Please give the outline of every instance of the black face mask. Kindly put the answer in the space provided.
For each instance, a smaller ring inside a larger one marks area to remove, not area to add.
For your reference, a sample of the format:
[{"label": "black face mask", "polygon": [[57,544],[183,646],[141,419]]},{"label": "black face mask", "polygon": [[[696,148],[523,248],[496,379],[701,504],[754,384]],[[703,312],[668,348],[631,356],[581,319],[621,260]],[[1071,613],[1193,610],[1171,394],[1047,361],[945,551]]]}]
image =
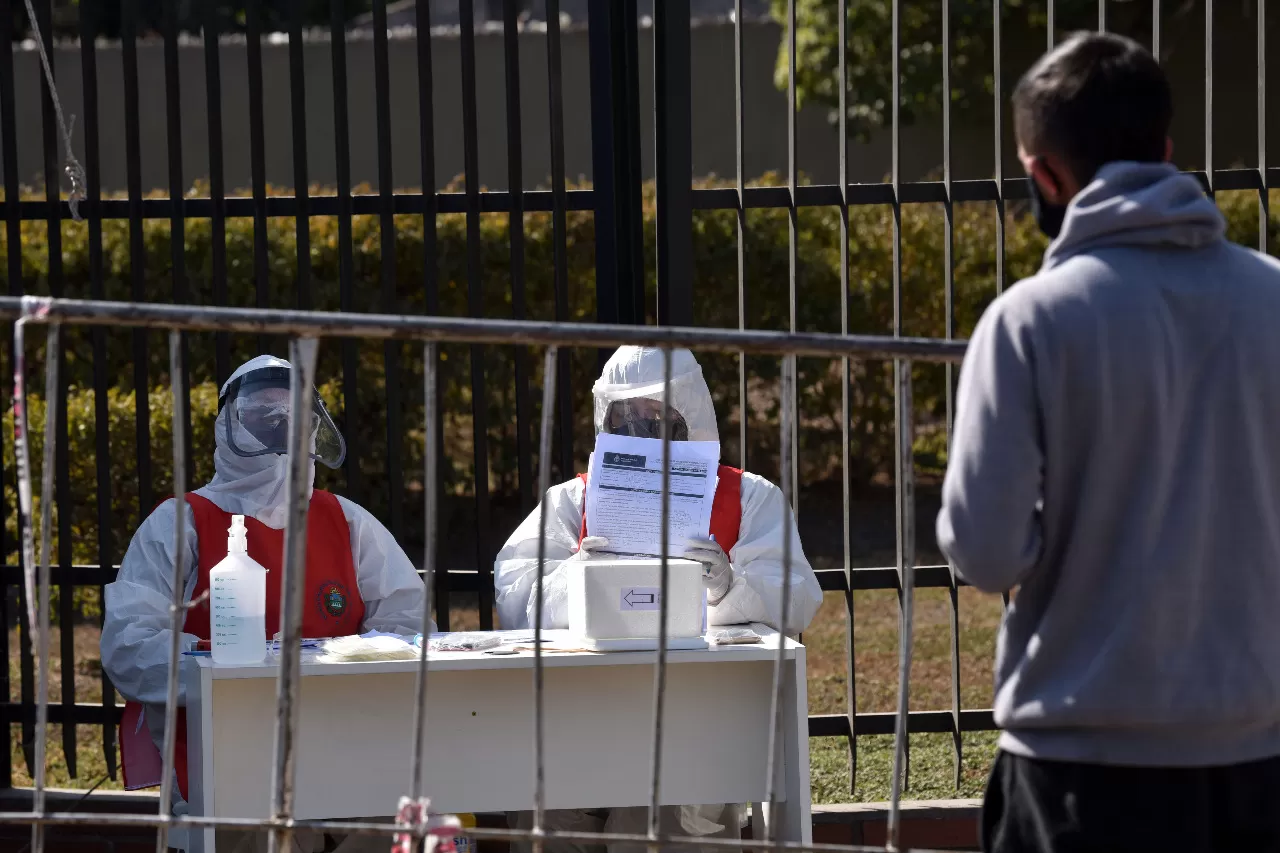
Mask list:
[{"label": "black face mask", "polygon": [[1047,202],[1044,197],[1038,184],[1032,176],[1028,174],[1027,179],[1030,193],[1032,213],[1040,230],[1052,240],[1058,238],[1063,225],[1067,209],[1066,205],[1054,205]]}]

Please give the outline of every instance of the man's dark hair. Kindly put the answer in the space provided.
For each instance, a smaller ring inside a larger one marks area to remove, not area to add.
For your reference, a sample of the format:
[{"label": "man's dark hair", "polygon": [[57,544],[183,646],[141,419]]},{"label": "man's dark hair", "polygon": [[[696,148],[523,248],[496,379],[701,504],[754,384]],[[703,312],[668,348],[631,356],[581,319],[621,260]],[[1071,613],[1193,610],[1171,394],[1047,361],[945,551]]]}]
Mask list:
[{"label": "man's dark hair", "polygon": [[1163,162],[1173,110],[1172,93],[1167,77],[1153,56],[1137,42],[1117,34],[1077,32],[1043,57],[1021,78],[1012,95],[1015,130],[1022,146],[1033,155],[1052,153],[1064,159],[1080,184],[1088,183],[1102,166],[1114,161]]}]

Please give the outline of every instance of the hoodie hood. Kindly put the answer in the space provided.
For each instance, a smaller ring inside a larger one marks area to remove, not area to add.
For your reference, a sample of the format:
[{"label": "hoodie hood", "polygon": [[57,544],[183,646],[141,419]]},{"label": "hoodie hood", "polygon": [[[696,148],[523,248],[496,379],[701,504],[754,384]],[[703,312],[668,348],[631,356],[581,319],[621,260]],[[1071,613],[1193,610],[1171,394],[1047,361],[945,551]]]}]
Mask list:
[{"label": "hoodie hood", "polygon": [[1225,237],[1225,221],[1215,203],[1206,196],[1198,180],[1169,164],[1118,162],[1102,167],[1095,179],[1070,202],[1061,233],[1045,253],[1042,270],[1047,270],[1075,255],[1104,248],[1126,246],[1177,247],[1198,250]]},{"label": "hoodie hood", "polygon": [[[663,400],[665,368],[662,349],[623,345],[610,357],[593,388],[595,429],[598,434],[604,430],[604,418],[611,404],[620,400],[643,398],[659,401]],[[696,358],[687,349],[673,349],[671,353],[670,407],[684,417],[691,441],[719,441],[718,430],[712,397]]]},{"label": "hoodie hood", "polygon": [[[288,456],[275,454],[247,457],[237,454],[227,444],[227,422],[229,408],[224,408],[218,414],[215,425],[215,475],[211,483],[195,491],[225,512],[253,517],[272,529],[283,529],[287,521],[286,493],[288,477]],[[223,387],[224,392],[233,380],[244,374],[263,367],[292,367],[287,361],[269,356],[261,356],[248,362],[235,372]],[[261,446],[253,436],[239,424],[235,424],[237,444],[243,447]],[[313,490],[315,467],[314,460],[308,460],[308,498]]]}]

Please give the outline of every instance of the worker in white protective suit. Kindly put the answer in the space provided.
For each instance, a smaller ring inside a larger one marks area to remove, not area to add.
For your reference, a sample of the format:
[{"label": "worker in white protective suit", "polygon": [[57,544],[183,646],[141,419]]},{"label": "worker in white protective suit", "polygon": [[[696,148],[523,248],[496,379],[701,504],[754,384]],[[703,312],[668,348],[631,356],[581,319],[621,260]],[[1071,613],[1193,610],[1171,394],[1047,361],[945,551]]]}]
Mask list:
[{"label": "worker in white protective suit", "polygon": [[[209,570],[227,555],[227,533],[233,515],[245,515],[249,555],[268,569],[265,643],[278,632],[288,471],[287,442],[290,419],[290,363],[262,355],[241,366],[222,388],[215,428],[215,475],[211,483],[186,496],[185,600],[190,601],[209,589]],[[425,588],[410,561],[384,526],[364,508],[312,486],[316,461],[336,470],[345,459],[346,443],[314,391],[308,416],[312,426],[303,636],[313,638],[343,636],[373,631],[415,636],[422,631]],[[126,786],[134,789],[159,785],[158,755],[148,751],[162,746],[171,633],[170,610],[175,553],[176,500],[170,498],[154,510],[139,527],[126,552],[116,581],[105,588],[105,620],[101,638],[102,663],[115,686],[129,701],[120,733]],[[299,852],[386,850],[388,840],[370,837],[339,840],[317,833],[297,832],[291,850]],[[199,604],[187,612],[179,647],[186,652],[209,638],[209,608]],[[175,761],[175,813],[186,813],[186,724],[180,706]],[[218,832],[218,849],[245,853],[266,848],[266,834]],[[181,686],[178,705],[187,704]]]},{"label": "worker in white protective suit", "polygon": [[[710,626],[760,622],[796,635],[806,628],[820,607],[822,591],[801,547],[791,511],[780,489],[762,477],[721,465],[710,525],[710,539],[685,542],[680,555],[703,563]],[[610,358],[593,389],[595,431],[655,438],[662,436],[664,361],[661,349],[624,346]],[[591,552],[608,548],[603,537],[587,537],[584,516],[586,476],[582,475],[548,490],[542,615],[544,629],[568,627],[567,561],[589,559]],[[503,628],[531,628],[535,617],[541,506],[517,528],[498,555],[495,565],[496,603]],[[697,361],[688,350],[672,351],[669,430],[672,440],[719,441],[712,398]],[[660,831],[695,836],[740,837],[741,814],[737,805],[663,807]],[[548,811],[546,828],[567,831],[641,833],[647,832],[647,808]],[[791,598],[785,622],[781,613],[784,578],[783,539],[791,536]],[[558,843],[547,847],[555,852],[596,853],[592,845]],[[509,815],[514,825],[532,828],[531,812]],[[609,845],[609,853],[632,853],[629,845]]]}]

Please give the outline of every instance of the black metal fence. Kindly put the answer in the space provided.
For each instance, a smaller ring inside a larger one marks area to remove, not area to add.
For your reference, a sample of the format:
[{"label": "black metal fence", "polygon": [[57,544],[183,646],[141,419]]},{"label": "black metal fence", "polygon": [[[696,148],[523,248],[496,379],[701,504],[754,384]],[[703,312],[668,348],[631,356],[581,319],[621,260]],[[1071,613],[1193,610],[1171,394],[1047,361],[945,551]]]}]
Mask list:
[{"label": "black metal fence", "polygon": [[[307,87],[327,84],[304,75],[302,3],[294,3],[290,32],[294,192],[270,195],[266,183],[261,58],[261,2],[245,3],[253,177],[250,197],[229,197],[223,171],[219,4],[206,3],[202,33],[208,106],[209,196],[187,197],[181,161],[179,37],[174,3],[163,4],[170,179],[167,198],[148,197],[141,187],[138,96],[137,45],[138,0],[121,0],[125,111],[104,121],[97,104],[97,4],[82,4],[80,42],[85,112],[76,122],[88,184],[80,210],[87,222],[90,292],[66,294],[61,241],[72,210],[58,189],[63,159],[51,89],[44,80],[15,78],[12,41],[23,3],[0,0],[0,163],[3,167],[7,295],[24,296],[23,225],[42,222],[47,230],[48,295],[105,299],[103,222],[127,220],[132,301],[148,299],[147,276],[167,276],[172,304],[192,302],[183,237],[190,222],[207,219],[212,229],[212,305],[228,307],[226,225],[229,218],[253,219],[255,302],[241,307],[282,308],[268,250],[269,219],[293,219],[297,253],[288,301],[297,309],[315,308],[317,283],[311,277],[311,220],[331,216],[338,222],[339,306],[347,312],[372,301],[384,315],[404,312],[396,293],[396,215],[422,217],[425,262],[420,294],[426,315],[439,315],[442,286],[435,262],[437,217],[465,214],[468,314],[483,318],[481,216],[506,213],[510,231],[510,317],[528,319],[525,222],[530,213],[550,213],[554,232],[554,320],[571,319],[565,217],[587,211],[595,217],[595,318],[608,324],[643,324],[647,317],[639,88],[652,86],[656,123],[656,319],[662,326],[694,326],[693,219],[695,211],[735,211],[738,224],[739,328],[746,329],[745,228],[748,209],[775,209],[789,214],[790,330],[797,333],[799,209],[823,206],[841,210],[841,334],[865,331],[848,326],[850,207],[881,204],[893,208],[894,337],[903,337],[901,208],[912,204],[939,205],[945,213],[947,340],[954,339],[954,205],[967,202],[993,202],[997,227],[996,282],[1003,289],[1007,203],[1026,197],[1023,179],[1006,175],[1001,162],[1009,132],[1001,122],[1001,0],[994,0],[991,33],[995,105],[993,177],[959,182],[951,177],[951,103],[943,98],[942,181],[904,183],[899,168],[900,14],[914,0],[893,0],[893,174],[886,184],[849,184],[849,143],[841,144],[839,185],[803,185],[796,170],[796,8],[789,3],[789,160],[785,186],[748,186],[743,163],[741,14],[738,20],[737,159],[736,187],[694,189],[690,103],[690,21],[688,0],[663,0],[655,5],[654,80],[641,80],[636,0],[601,0],[590,7],[591,122],[594,181],[591,190],[569,190],[566,183],[558,3],[546,0],[551,163],[550,190],[524,190],[517,2],[504,3],[509,191],[482,191],[477,175],[476,37],[469,0],[461,1],[461,126],[468,154],[463,192],[435,192],[431,2],[417,1],[422,192],[395,192],[392,178],[385,0],[373,1],[379,190],[368,196],[351,192],[343,3],[332,2],[332,81],[338,181],[336,195],[310,195],[306,151]],[[126,544],[111,536],[113,475],[107,403],[116,375],[107,355],[111,330],[95,325],[74,359],[88,361],[95,404],[96,495],[74,494],[69,466],[65,384],[55,404],[60,412],[55,485],[58,506],[93,500],[97,509],[96,565],[75,565],[70,514],[60,513],[53,585],[60,590],[57,617],[67,626],[75,620],[73,590],[110,584]],[[842,377],[844,567],[817,572],[824,591],[843,593],[847,616],[847,712],[809,718],[811,736],[846,736],[856,757],[855,736],[893,733],[894,714],[857,712],[853,666],[853,592],[898,589],[905,542],[901,493],[898,502],[898,566],[853,569],[850,535],[850,368],[846,357]],[[1257,190],[1262,218],[1261,249],[1267,249],[1267,189],[1280,184],[1266,157],[1265,3],[1258,2],[1258,167],[1218,170],[1212,156],[1213,0],[1205,0],[1206,169],[1198,174],[1207,190]],[[469,490],[474,504],[474,567],[436,573],[437,622],[447,627],[456,594],[475,595],[481,628],[493,628],[493,558],[504,531],[494,529],[488,476],[476,476]],[[946,565],[914,566],[915,585],[949,590],[952,707],[910,713],[909,731],[952,734],[959,777],[962,733],[993,728],[990,710],[961,708],[958,579]],[[77,726],[101,726],[109,772],[116,774],[115,731],[120,705],[104,674],[102,704],[76,703],[74,633],[62,631],[60,701],[50,707],[49,722],[60,725],[68,769],[75,776]],[[399,438],[405,429],[402,348],[387,339],[383,351],[387,527],[403,539],[408,505]],[[38,84],[44,93],[44,199],[24,198],[16,163],[15,90]],[[33,743],[36,687],[30,631],[20,631],[19,701],[12,701],[9,668],[0,671],[0,786],[12,779],[10,724],[22,724],[24,746]],[[519,492],[525,508],[534,494],[535,370],[525,347],[509,346],[514,365]],[[482,343],[470,343],[469,382],[472,467],[489,471],[486,383]],[[137,512],[144,517],[157,502],[148,399],[139,393],[134,429]],[[124,133],[129,189],[125,199],[103,199],[98,183],[100,140],[105,133]],[[375,214],[380,222],[380,269],[364,278],[354,268],[352,219]],[[145,269],[144,221],[168,220],[172,247],[168,271]],[[356,340],[341,343],[341,391],[349,405],[374,394],[363,386]],[[135,327],[129,369],[132,388],[147,389],[163,378],[150,373],[152,339]],[[560,351],[555,422],[571,425],[575,414],[568,352]],[[194,365],[220,383],[233,369],[234,339],[226,331],[214,334],[213,365]],[[557,471],[569,475],[579,454],[572,429],[560,428],[553,457]],[[942,6],[943,91],[950,91],[950,0],[920,0]],[[366,493],[359,447],[354,447],[345,470],[345,487],[353,497]],[[839,79],[846,79],[848,0],[830,0],[840,9]],[[51,56],[50,0],[35,0],[36,13]],[[21,589],[22,566],[3,567],[6,587]],[[1151,40],[1160,45],[1161,2],[1153,0]],[[739,359],[739,400],[748,397],[748,363]],[[846,141],[847,87],[840,86],[840,132]],[[0,622],[7,626],[20,615],[0,596]],[[1054,1],[1048,0],[1048,44],[1055,40]],[[9,659],[10,632],[0,630],[0,654]],[[1098,26],[1106,27],[1107,1],[1098,0]],[[0,553],[16,555],[15,543],[0,537]],[[739,446],[747,447],[746,417],[739,419]],[[799,484],[798,463],[792,459],[791,481]]]}]

